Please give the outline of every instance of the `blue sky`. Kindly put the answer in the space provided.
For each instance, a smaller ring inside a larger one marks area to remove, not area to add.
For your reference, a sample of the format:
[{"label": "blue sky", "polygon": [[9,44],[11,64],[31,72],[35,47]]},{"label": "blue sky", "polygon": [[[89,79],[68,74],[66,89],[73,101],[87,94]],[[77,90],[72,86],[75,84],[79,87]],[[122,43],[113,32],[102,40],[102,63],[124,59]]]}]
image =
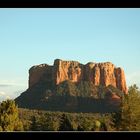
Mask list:
[{"label": "blue sky", "polygon": [[60,8],[54,9],[49,8],[47,9],[39,9],[34,8],[30,9],[23,8],[15,9],[9,9],[0,9],[0,99],[8,98],[9,97],[14,98],[18,96],[21,92],[27,89],[28,85],[28,71],[31,66],[42,63],[53,64],[54,59],[58,58],[66,60],[75,60],[80,62],[84,64],[90,61],[97,62],[104,62],[109,61],[120,67],[124,69],[128,86],[135,83],[140,87],[140,54],[140,9],[118,9],[120,8],[112,9],[105,8],[93,9],[84,9],[80,8],[76,9],[69,8],[59,9]]}]

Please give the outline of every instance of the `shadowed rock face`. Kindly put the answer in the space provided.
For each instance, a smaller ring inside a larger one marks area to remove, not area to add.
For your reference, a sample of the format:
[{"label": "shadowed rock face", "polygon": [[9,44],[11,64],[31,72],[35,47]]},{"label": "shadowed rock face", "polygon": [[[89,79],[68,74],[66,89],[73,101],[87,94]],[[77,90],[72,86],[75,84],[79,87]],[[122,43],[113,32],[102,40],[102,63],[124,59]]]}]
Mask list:
[{"label": "shadowed rock face", "polygon": [[85,65],[78,63],[80,62],[74,61],[65,61],[58,59],[56,59],[53,66],[50,66],[46,64],[37,65],[32,67],[29,71],[29,88],[30,88],[34,85],[42,81],[45,81],[46,83],[50,83],[53,85],[57,85],[63,82],[63,81],[70,80],[71,82],[75,82],[75,83],[83,81],[89,81],[94,83],[92,84],[106,86],[111,85],[119,89],[123,92],[127,94],[127,88],[125,79],[125,75],[123,69],[115,67],[112,63],[108,62],[104,63],[91,63],[93,62],[88,63]]}]

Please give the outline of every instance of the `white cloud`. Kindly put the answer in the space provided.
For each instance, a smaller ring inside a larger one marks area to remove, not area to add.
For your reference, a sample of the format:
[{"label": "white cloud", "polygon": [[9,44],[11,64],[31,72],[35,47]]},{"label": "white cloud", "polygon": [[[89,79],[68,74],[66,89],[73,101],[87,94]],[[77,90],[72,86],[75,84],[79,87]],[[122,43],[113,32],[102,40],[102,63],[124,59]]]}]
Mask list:
[{"label": "white cloud", "polygon": [[126,74],[126,82],[127,80],[128,85],[137,84],[138,87],[140,87],[140,71],[135,71],[137,72],[134,72],[130,74]]},{"label": "white cloud", "polygon": [[0,81],[0,86],[26,86],[27,84],[25,80],[26,79],[16,78],[14,79],[16,80],[9,80],[11,79],[5,80],[7,79],[1,80]]},{"label": "white cloud", "polygon": [[5,99],[11,99],[10,96],[6,96]]},{"label": "white cloud", "polygon": [[6,94],[5,92],[1,91],[0,92],[0,96],[2,96]]},{"label": "white cloud", "polygon": [[7,99],[11,99],[12,98],[8,95],[6,95],[8,94],[3,91],[0,91],[0,102]]},{"label": "white cloud", "polygon": [[140,77],[140,71],[136,72],[134,72],[130,74],[128,74],[127,78],[130,79],[136,78]]},{"label": "white cloud", "polygon": [[18,96],[24,91],[28,88],[28,80],[21,78],[15,77],[14,80],[10,79],[0,79],[0,102],[2,101],[11,98],[9,99],[14,99]]}]

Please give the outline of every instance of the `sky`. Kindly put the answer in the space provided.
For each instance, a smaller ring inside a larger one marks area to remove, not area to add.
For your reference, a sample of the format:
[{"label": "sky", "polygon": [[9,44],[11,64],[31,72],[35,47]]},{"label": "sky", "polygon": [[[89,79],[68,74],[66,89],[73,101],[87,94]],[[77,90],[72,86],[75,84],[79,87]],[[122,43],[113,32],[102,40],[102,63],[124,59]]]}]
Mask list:
[{"label": "sky", "polygon": [[88,62],[112,62],[115,66],[123,68],[125,72],[126,80],[128,86],[135,84],[140,87],[140,15],[140,9],[126,8],[116,8],[112,9],[104,8],[79,8],[75,9],[71,8],[27,8],[10,8],[1,8],[0,11],[0,101],[9,98],[13,99],[20,95],[24,91],[28,88],[28,69],[34,65],[45,63],[48,64],[53,65],[54,59],[58,58],[66,60],[75,60],[85,64]]}]

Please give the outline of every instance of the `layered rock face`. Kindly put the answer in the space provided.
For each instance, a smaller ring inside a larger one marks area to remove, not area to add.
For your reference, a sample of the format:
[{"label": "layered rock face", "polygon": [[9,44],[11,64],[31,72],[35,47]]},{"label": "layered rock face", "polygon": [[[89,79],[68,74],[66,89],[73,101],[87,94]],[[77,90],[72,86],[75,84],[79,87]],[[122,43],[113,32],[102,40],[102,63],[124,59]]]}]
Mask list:
[{"label": "layered rock face", "polygon": [[64,81],[69,80],[73,82],[88,81],[93,82],[93,84],[98,85],[106,86],[111,85],[118,88],[119,89],[123,92],[127,94],[127,88],[125,79],[125,75],[123,69],[115,67],[112,63],[108,62],[104,63],[91,63],[93,62],[88,63],[85,65],[78,63],[80,62],[74,61],[65,61],[58,59],[56,59],[53,66],[50,66],[46,64],[36,65],[38,66],[33,66],[29,71],[29,88],[30,88],[34,85],[43,80],[51,83],[55,85],[57,85]]}]

